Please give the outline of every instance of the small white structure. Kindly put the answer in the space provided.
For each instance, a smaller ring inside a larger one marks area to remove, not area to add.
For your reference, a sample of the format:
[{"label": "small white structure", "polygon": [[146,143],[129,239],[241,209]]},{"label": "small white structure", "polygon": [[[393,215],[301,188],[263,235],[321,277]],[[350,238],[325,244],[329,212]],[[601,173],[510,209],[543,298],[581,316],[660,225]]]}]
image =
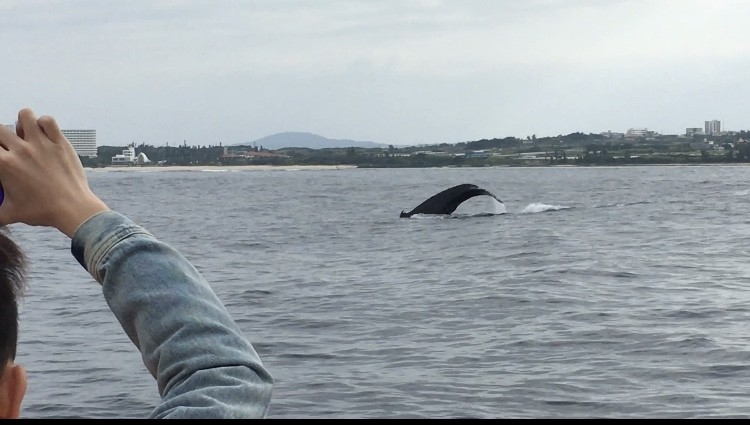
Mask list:
[{"label": "small white structure", "polygon": [[115,155],[111,159],[112,164],[123,165],[130,165],[135,163],[136,159],[134,144],[130,144],[127,148],[122,151],[122,154]]},{"label": "small white structure", "polygon": [[141,152],[136,158],[135,162],[139,165],[147,164],[151,162],[149,158],[147,157],[145,153]]}]

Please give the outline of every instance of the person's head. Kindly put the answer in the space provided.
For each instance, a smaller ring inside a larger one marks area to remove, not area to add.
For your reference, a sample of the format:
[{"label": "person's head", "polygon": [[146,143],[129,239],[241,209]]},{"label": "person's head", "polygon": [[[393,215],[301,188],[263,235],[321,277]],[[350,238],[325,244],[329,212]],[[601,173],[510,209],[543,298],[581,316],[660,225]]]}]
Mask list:
[{"label": "person's head", "polygon": [[5,228],[0,228],[0,418],[12,418],[19,417],[21,404],[26,388],[26,378],[24,368],[15,364],[15,360],[18,338],[18,301],[22,294],[25,284],[25,274],[26,260],[24,254],[13,240],[9,238]]}]

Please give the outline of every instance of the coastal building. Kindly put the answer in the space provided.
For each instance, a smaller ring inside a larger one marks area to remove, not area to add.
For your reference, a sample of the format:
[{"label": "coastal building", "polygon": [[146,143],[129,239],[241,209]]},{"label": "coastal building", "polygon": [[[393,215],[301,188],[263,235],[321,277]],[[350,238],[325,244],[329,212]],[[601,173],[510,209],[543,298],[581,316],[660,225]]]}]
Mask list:
[{"label": "coastal building", "polygon": [[134,144],[130,144],[121,152],[123,153],[111,157],[111,161],[112,165],[142,165],[146,164],[151,163],[151,161],[144,152],[136,155]]},{"label": "coastal building", "polygon": [[703,135],[705,134],[702,128],[686,128],[685,136]]},{"label": "coastal building", "polygon": [[599,135],[605,138],[615,140],[623,139],[626,135],[624,133],[614,132],[608,130],[607,132],[603,132],[599,133]]},{"label": "coastal building", "polygon": [[466,157],[471,158],[486,158],[490,156],[489,153],[484,150],[473,150],[466,152]]},{"label": "coastal building", "polygon": [[721,121],[717,120],[712,120],[710,121],[705,121],[705,134],[710,135],[716,134],[720,134],[721,132]]},{"label": "coastal building", "polygon": [[652,137],[657,136],[656,132],[648,130],[647,128],[631,128],[627,130],[624,136],[625,139],[632,139]]},{"label": "coastal building", "polygon": [[287,158],[289,156],[266,151],[239,149],[234,149],[230,150],[228,147],[224,147],[223,152],[222,159],[227,160],[250,160],[264,158]]},{"label": "coastal building", "polygon": [[97,157],[97,147],[96,130],[61,130],[64,136],[68,139],[79,156],[93,157]]},{"label": "coastal building", "polygon": [[136,156],[135,151],[134,144],[129,144],[127,148],[123,150],[121,154],[116,155],[111,158],[111,163],[114,165],[130,165],[135,164],[136,160]]}]

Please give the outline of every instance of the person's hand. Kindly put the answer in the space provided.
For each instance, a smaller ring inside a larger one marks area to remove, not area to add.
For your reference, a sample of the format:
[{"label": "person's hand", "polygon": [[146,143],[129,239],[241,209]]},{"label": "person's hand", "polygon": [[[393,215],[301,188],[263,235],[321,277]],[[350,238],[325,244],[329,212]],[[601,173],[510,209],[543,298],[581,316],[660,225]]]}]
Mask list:
[{"label": "person's hand", "polygon": [[36,226],[48,226],[56,228],[71,238],[80,224],[95,214],[109,209],[106,204],[92,192],[79,157],[70,143],[61,132],[54,118],[47,116],[37,118],[31,109],[23,109],[19,112],[15,134],[5,126],[0,125],[0,179],[4,192],[4,199],[0,207],[0,225],[6,225],[18,222]]}]

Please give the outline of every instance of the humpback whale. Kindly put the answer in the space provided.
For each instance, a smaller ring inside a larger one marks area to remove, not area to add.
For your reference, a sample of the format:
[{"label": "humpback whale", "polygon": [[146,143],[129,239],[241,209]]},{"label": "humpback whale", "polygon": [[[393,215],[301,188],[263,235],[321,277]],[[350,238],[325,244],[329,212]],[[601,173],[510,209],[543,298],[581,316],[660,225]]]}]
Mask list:
[{"label": "humpback whale", "polygon": [[400,218],[408,218],[415,214],[450,214],[454,212],[460,204],[467,200],[476,196],[485,195],[490,196],[499,202],[502,203],[494,194],[473,184],[461,184],[445,190],[429,198],[412,210],[408,212],[401,211]]}]

